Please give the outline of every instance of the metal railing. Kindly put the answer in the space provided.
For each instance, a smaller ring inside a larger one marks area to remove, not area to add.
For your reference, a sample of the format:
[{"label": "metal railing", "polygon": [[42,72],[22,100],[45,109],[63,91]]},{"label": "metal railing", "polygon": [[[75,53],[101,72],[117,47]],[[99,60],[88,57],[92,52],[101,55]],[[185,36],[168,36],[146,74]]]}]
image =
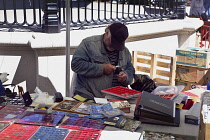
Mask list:
[{"label": "metal railing", "polygon": [[[93,27],[97,27],[117,21],[127,23],[127,24],[131,23],[153,21],[161,21],[167,19],[171,19],[178,18],[183,19],[185,15],[185,0],[108,0],[100,0],[96,1],[92,0],[70,0],[70,25],[71,29],[83,29]],[[61,30],[65,30],[66,26],[66,0],[0,0],[0,31],[23,31],[46,32],[60,32]],[[55,28],[52,31],[51,28]]]}]

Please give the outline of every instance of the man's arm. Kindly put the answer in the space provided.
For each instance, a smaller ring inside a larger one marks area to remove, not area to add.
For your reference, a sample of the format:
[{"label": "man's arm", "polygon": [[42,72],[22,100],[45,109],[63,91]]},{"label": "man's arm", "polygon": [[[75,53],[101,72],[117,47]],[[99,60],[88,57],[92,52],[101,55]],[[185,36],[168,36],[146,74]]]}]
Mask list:
[{"label": "man's arm", "polygon": [[130,62],[132,62],[132,58],[130,53],[127,54],[129,55],[125,58],[123,59],[127,59],[127,64],[124,69],[123,71],[126,75],[126,79],[123,83],[122,81],[123,85],[127,85],[126,86],[132,83],[133,81],[133,77],[134,79],[133,75],[135,74],[135,70],[132,63]]},{"label": "man's arm", "polygon": [[85,40],[83,40],[75,51],[75,52],[72,59],[71,63],[71,67],[74,72],[79,74],[84,75],[88,77],[97,77],[103,75],[103,63],[97,63],[91,62],[91,58],[88,53],[88,49],[86,48],[89,47],[85,45],[88,45],[83,41]]},{"label": "man's arm", "polygon": [[127,77],[126,82],[125,80],[124,84],[128,85],[132,83],[133,81],[133,77],[134,79],[133,75],[135,74],[135,70],[132,63],[130,62],[129,62],[125,70],[123,71],[126,73]]}]

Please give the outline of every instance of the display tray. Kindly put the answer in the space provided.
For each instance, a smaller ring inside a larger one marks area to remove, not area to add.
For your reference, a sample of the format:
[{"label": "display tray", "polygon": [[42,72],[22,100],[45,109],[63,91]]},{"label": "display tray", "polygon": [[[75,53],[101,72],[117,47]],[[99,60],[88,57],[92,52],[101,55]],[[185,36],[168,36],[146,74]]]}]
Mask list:
[{"label": "display tray", "polygon": [[6,127],[10,125],[10,123],[8,123],[0,122],[0,132],[6,128]]},{"label": "display tray", "polygon": [[125,99],[129,99],[135,97],[137,97],[140,93],[141,95],[141,92],[136,90],[131,89],[124,87],[120,86],[116,86],[116,87],[109,88],[107,89],[101,90],[103,93],[110,94],[114,96],[120,97]]},{"label": "display tray", "polygon": [[64,117],[64,115],[60,114],[47,113],[41,112],[36,112],[26,111],[24,115],[19,119],[15,121],[15,123],[26,124],[38,125],[51,126],[56,126],[57,124],[61,122]]},{"label": "display tray", "polygon": [[68,100],[63,100],[63,101],[56,105],[52,108],[54,110],[66,112],[76,113],[85,115],[89,115],[90,113],[89,109],[90,105],[94,105],[95,103],[82,102],[78,101]]},{"label": "display tray", "polygon": [[0,140],[28,140],[39,128],[39,126],[28,125],[16,124],[12,124],[10,125],[2,131],[0,133]]},{"label": "display tray", "polygon": [[67,135],[69,132],[69,130],[67,129],[57,128],[51,127],[41,126],[34,134],[30,139],[31,140],[64,140]]},{"label": "display tray", "polygon": [[25,105],[23,98],[19,96],[16,96],[12,98],[5,96],[1,97],[5,99],[4,100],[2,103],[0,103],[1,106],[7,105],[11,105],[24,107]]},{"label": "display tray", "polygon": [[171,100],[172,99],[177,95],[175,94],[168,94],[160,95],[154,94],[161,97],[167,99]]},{"label": "display tray", "polygon": [[103,121],[90,119],[77,117],[70,117],[58,126],[60,127],[58,128],[64,128],[78,130],[83,130],[85,128],[90,128],[95,131],[104,129],[105,127],[105,125]]},{"label": "display tray", "polygon": [[6,105],[5,107],[0,110],[0,122],[13,122],[17,119],[19,119],[25,111],[25,110],[29,109],[27,107],[23,107],[11,105]]},{"label": "display tray", "polygon": [[66,140],[99,140],[100,136],[101,136],[101,132],[95,131],[96,132],[92,131],[84,131],[86,130],[82,131],[78,131],[72,130],[74,131],[70,131],[70,132],[65,139]]}]

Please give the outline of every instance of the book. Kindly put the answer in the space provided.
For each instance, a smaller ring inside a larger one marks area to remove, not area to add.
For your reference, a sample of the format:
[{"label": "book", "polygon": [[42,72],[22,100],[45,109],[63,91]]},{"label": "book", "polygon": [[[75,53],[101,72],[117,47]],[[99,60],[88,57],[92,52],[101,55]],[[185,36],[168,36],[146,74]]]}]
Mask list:
[{"label": "book", "polygon": [[145,117],[153,119],[156,119],[162,121],[173,122],[174,121],[174,117],[169,116],[165,116],[157,113],[152,112],[139,109],[138,110],[139,112],[138,113],[141,117]]},{"label": "book", "polygon": [[197,102],[198,103],[194,103],[194,105],[186,112],[185,117],[185,123],[194,124],[195,125],[199,125],[200,123],[200,115],[201,107],[201,103]]},{"label": "book", "polygon": [[200,123],[200,119],[196,120],[196,119],[185,118],[185,123],[197,125],[201,124]]},{"label": "book", "polygon": [[[172,126],[179,127],[180,123],[180,109],[176,109],[175,111],[177,112],[175,114],[177,115],[173,118],[174,119],[170,121],[162,120],[155,118],[157,119],[147,117],[143,117],[139,115],[140,116],[134,115],[134,119],[141,121],[143,123],[153,124],[157,125],[161,125]],[[161,115],[160,117],[162,117]]]},{"label": "book", "polygon": [[201,107],[201,103],[197,102],[198,103],[194,103],[194,105],[186,112],[185,117],[186,118],[195,119],[196,120],[200,119],[200,113]]},{"label": "book", "polygon": [[155,112],[157,113],[158,112],[163,115],[175,117],[175,107],[176,109],[175,103],[171,100],[166,99],[155,95],[147,92],[143,91],[141,96],[139,98],[141,99],[137,100],[136,106],[137,108],[135,109],[140,109],[138,108],[139,106],[143,107],[142,110],[144,110],[144,109],[148,111]]}]

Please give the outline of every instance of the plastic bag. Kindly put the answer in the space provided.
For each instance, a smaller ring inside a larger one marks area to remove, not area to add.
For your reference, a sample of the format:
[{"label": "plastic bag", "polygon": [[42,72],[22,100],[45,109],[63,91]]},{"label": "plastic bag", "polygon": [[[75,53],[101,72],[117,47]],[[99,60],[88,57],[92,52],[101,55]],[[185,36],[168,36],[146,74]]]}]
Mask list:
[{"label": "plastic bag", "polygon": [[159,86],[153,91],[151,92],[154,94],[159,95],[174,94],[178,94],[183,90],[185,86],[181,85],[177,86]]},{"label": "plastic bag", "polygon": [[138,74],[134,74],[134,76],[135,82],[129,86],[133,89],[141,92],[143,91],[152,92],[156,87],[155,82],[147,75]]}]

